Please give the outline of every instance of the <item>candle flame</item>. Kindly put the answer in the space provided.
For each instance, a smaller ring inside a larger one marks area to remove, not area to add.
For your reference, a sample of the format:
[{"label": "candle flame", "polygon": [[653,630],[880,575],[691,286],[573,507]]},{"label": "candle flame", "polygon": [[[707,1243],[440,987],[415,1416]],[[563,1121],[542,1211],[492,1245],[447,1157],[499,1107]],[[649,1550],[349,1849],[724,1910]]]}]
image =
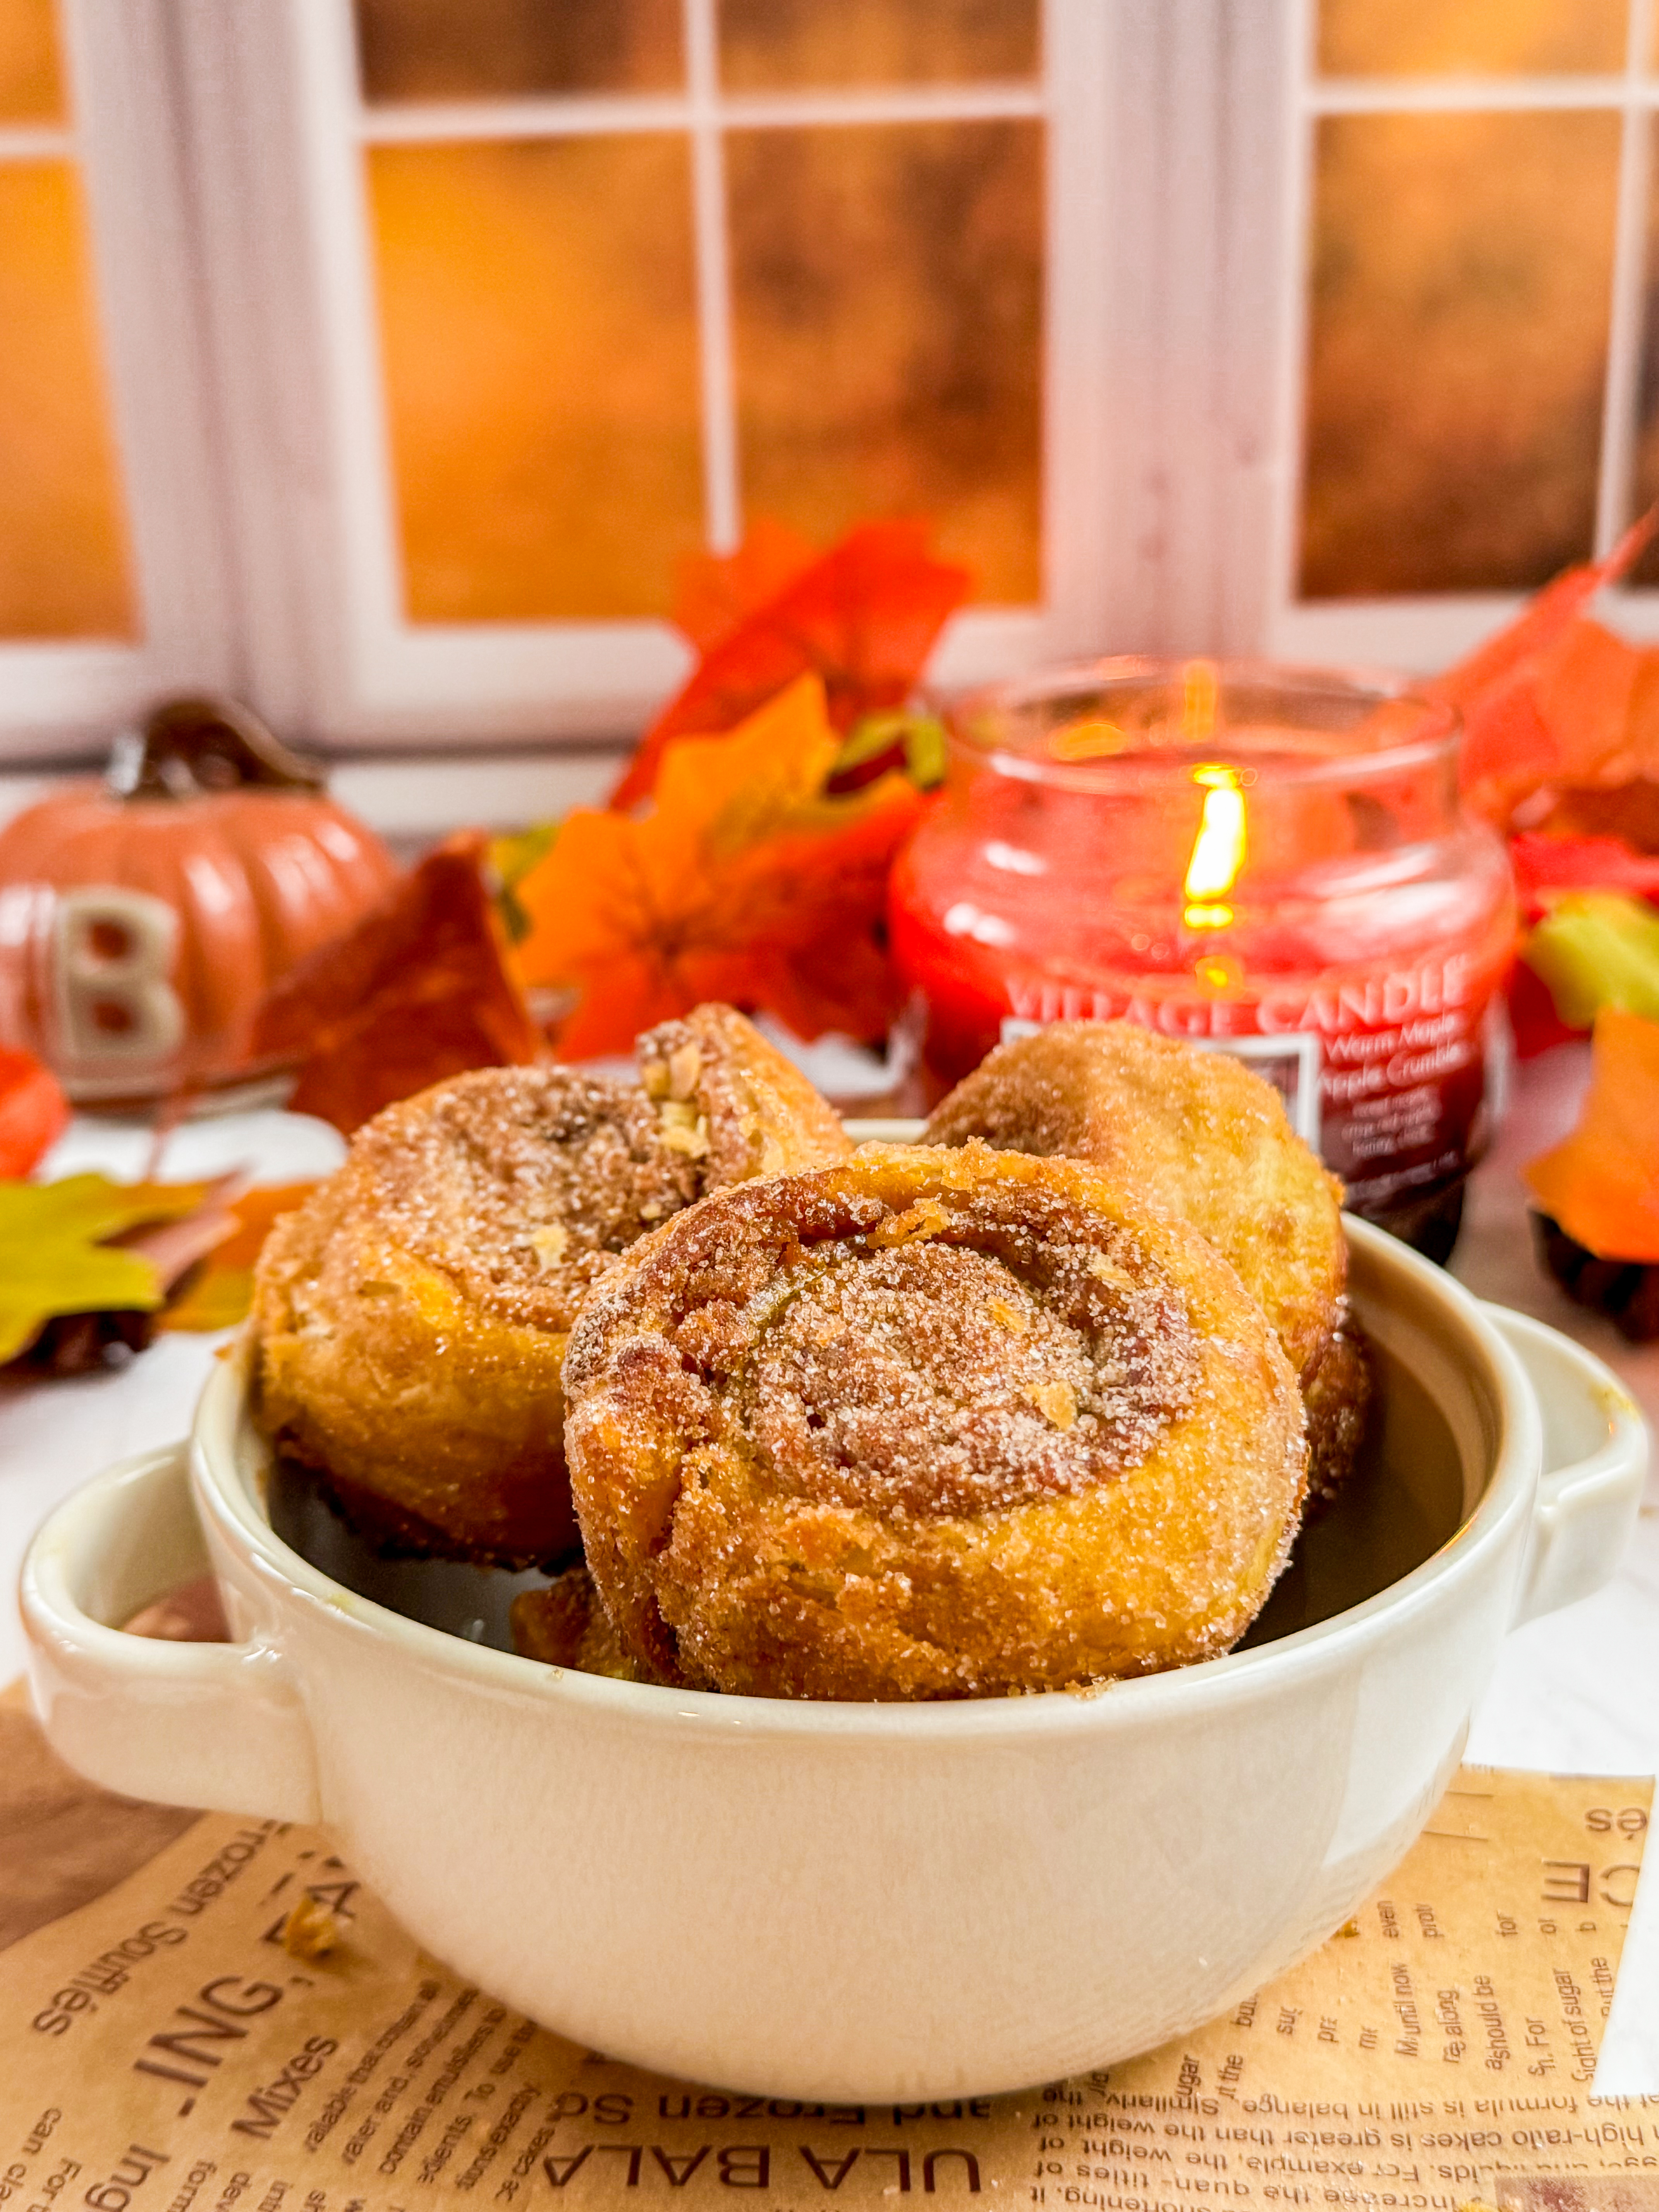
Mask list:
[{"label": "candle flame", "polygon": [[1235,916],[1224,895],[1233,889],[1246,854],[1246,810],[1237,769],[1206,763],[1193,769],[1194,781],[1205,789],[1202,814],[1182,886],[1187,903],[1182,918],[1188,929],[1220,929],[1231,925]]}]

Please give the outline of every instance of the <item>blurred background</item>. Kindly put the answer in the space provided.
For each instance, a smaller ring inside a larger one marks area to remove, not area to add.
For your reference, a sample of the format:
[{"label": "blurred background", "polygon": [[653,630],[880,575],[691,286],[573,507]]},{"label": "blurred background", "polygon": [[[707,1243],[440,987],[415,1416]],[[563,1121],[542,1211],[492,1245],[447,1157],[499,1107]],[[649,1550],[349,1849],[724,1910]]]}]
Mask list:
[{"label": "blurred background", "polygon": [[[1659,30],[1652,0],[0,0],[0,800],[9,811],[51,767],[101,757],[113,723],[165,689],[217,684],[246,697],[285,735],[347,762],[342,790],[394,830],[550,809],[603,784],[599,754],[631,738],[690,664],[666,618],[678,560],[770,515],[823,544],[859,517],[923,514],[976,582],[933,671],[947,684],[1098,649],[1233,650],[1440,667],[1562,565],[1606,548],[1659,490]],[[1635,635],[1659,635],[1659,556],[1649,555],[1617,617]]]}]

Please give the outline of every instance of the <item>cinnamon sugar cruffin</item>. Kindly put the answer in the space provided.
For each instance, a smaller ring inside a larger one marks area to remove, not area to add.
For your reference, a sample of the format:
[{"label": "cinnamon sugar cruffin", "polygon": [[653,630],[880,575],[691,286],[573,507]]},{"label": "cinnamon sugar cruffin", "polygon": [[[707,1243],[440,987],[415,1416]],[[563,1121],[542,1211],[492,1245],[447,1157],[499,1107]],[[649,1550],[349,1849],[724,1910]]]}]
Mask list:
[{"label": "cinnamon sugar cruffin", "polygon": [[[750,1024],[729,1008],[707,1006],[640,1040],[646,1082],[633,1086],[552,1065],[486,1070],[459,1077],[386,1110],[355,1135],[346,1164],[275,1228],[258,1264],[255,1299],[260,1420],[277,1446],[317,1468],[363,1532],[410,1548],[526,1565],[571,1550],[578,1537],[563,1466],[560,1369],[568,1334],[582,1298],[638,1237],[710,1191],[766,1170],[845,1158],[851,1148],[833,1112]],[[685,1093],[669,1097],[659,1067]]]},{"label": "cinnamon sugar cruffin", "polygon": [[1065,1154],[1103,1166],[1197,1229],[1231,1261],[1278,1330],[1306,1395],[1313,1462],[1312,1487],[1321,1497],[1334,1494],[1356,1463],[1371,1396],[1369,1364],[1346,1303],[1346,1250],[1340,1218],[1341,1186],[1291,1127],[1279,1093],[1239,1060],[1153,1034],[1133,1023],[1062,1022],[998,1047],[935,1108],[926,1140],[952,1145],[971,1137],[1034,1155]]},{"label": "cinnamon sugar cruffin", "polygon": [[1304,1386],[1312,1378],[1342,1313],[1347,1256],[1340,1219],[1341,1186],[1291,1128],[1277,1091],[1238,1060],[1158,1036],[1131,1022],[1066,1021],[1000,1045],[938,1105],[927,1125],[926,1142],[951,1146],[975,1137],[1000,1147],[1039,1156],[1062,1155],[1097,1164],[1201,1231],[1230,1261],[1273,1322]]},{"label": "cinnamon sugar cruffin", "polygon": [[1287,1551],[1303,1494],[1306,1455],[1300,1395],[1278,1338],[1229,1265],[1201,1238],[1089,1165],[994,1152],[975,1142],[957,1150],[866,1146],[848,1163],[732,1188],[678,1215],[639,1244],[589,1295],[566,1353],[567,1449],[591,1575],[634,1661],[659,1680],[771,1696],[856,1699],[965,1697],[1058,1688],[1180,1664],[1228,1649],[1259,1609]]}]

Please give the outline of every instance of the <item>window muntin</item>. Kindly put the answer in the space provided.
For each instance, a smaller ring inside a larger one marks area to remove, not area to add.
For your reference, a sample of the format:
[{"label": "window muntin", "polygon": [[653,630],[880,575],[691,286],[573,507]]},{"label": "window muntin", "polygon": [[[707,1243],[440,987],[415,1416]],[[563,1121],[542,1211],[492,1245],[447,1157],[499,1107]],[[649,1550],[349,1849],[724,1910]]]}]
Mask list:
[{"label": "window muntin", "polygon": [[[1607,550],[1646,501],[1644,356],[1655,306],[1650,275],[1650,186],[1659,94],[1652,0],[1423,0],[1375,9],[1360,0],[1292,0],[1291,94],[1300,120],[1285,206],[1279,416],[1273,440],[1282,455],[1266,643],[1287,656],[1435,667],[1466,651],[1564,562]],[[1368,434],[1406,483],[1425,489],[1422,502],[1379,497],[1370,519],[1395,538],[1386,563],[1357,548],[1363,501],[1357,500],[1345,562],[1332,560],[1332,477],[1346,471],[1352,493],[1365,461],[1352,447],[1363,410],[1334,406],[1333,355],[1346,350],[1351,363],[1392,342],[1410,344],[1395,396],[1405,415]],[[1358,224],[1376,246],[1370,267],[1321,265],[1345,166],[1368,167],[1381,203]],[[1403,380],[1416,371],[1427,388],[1453,355],[1460,317],[1468,348],[1453,368],[1445,416],[1463,407],[1471,437],[1461,447],[1431,389],[1409,396]],[[1633,633],[1659,635],[1659,596],[1627,591],[1620,622]],[[1413,136],[1426,166],[1464,205],[1431,205],[1405,155]],[[1469,273],[1496,279],[1507,262],[1511,284],[1489,283],[1484,306],[1453,296]],[[1364,307],[1340,331],[1332,296],[1347,284]],[[1652,556],[1632,581],[1659,580]],[[1563,412],[1546,421],[1551,392]],[[1484,443],[1492,467],[1473,465]]]},{"label": "window muntin", "polygon": [[[605,72],[517,45],[516,76],[468,61],[471,17],[439,52],[440,0],[356,0],[360,87],[345,107],[365,163],[368,267],[380,319],[369,349],[351,339],[349,283],[337,258],[331,313],[345,414],[385,419],[392,574],[368,596],[392,616],[380,663],[437,629],[496,620],[544,626],[593,659],[606,623],[637,676],[642,641],[621,623],[666,611],[673,559],[702,545],[734,544],[751,513],[775,513],[822,538],[869,512],[927,512],[980,576],[981,602],[1036,611],[1042,595],[1044,356],[1046,94],[1041,80],[986,73],[1040,59],[1035,7],[982,0],[880,0],[889,34],[869,49],[880,68],[910,71],[927,32],[961,81],[823,89],[845,64],[847,27],[836,10],[799,1],[771,19],[697,0],[684,8],[684,68],[671,91],[651,90],[674,50],[643,0],[575,8],[571,40],[630,56],[628,88],[571,91],[549,80]],[[649,191],[561,191],[552,179],[647,160],[665,171]],[[357,570],[375,535],[362,460],[356,463]],[[724,81],[723,58],[742,76],[794,80],[746,93]],[[684,241],[690,237],[695,348],[688,351]]]}]

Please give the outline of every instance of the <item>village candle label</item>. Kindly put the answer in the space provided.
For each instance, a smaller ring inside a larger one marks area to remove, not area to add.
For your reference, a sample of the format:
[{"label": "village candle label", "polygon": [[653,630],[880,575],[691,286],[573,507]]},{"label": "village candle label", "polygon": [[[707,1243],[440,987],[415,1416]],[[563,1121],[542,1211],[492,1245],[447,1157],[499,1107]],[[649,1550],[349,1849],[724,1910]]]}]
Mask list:
[{"label": "village candle label", "polygon": [[928,1003],[927,1059],[936,1082],[957,1081],[1000,1038],[1061,1019],[1124,1019],[1246,1060],[1281,1090],[1295,1126],[1348,1185],[1349,1203],[1443,1256],[1455,1231],[1456,1193],[1486,1138],[1487,1060],[1494,1008],[1513,946],[1514,903],[1502,842],[1456,804],[1455,718],[1449,708],[1336,676],[1197,664],[1106,663],[971,699],[957,719],[947,788],[895,869],[891,921],[895,956]]},{"label": "village candle label", "polygon": [[1276,1085],[1297,1132],[1344,1178],[1353,1206],[1386,1206],[1462,1175],[1481,1148],[1489,1034],[1496,974],[1477,975],[1469,955],[1461,953],[1360,981],[1307,984],[1267,991],[1257,1001],[1184,996],[1139,983],[1079,986],[1012,974],[1006,977],[1007,1012],[997,1024],[1003,1041],[1061,1019],[1127,1019],[1205,1049],[1228,1051]]}]

